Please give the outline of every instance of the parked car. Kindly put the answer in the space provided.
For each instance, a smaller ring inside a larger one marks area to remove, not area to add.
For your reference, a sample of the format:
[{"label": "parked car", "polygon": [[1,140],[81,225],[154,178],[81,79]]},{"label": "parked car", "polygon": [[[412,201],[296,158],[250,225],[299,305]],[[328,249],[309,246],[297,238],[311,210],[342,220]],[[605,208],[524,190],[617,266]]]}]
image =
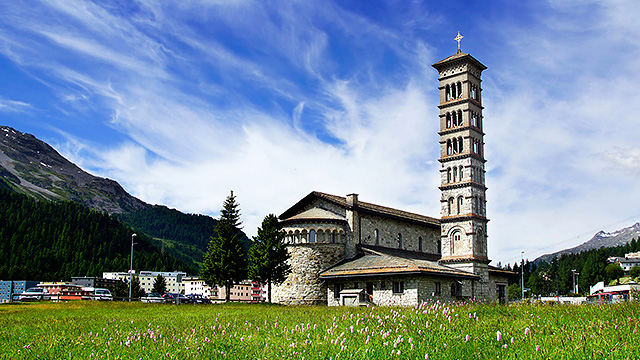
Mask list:
[{"label": "parked car", "polygon": [[165,302],[165,299],[160,294],[156,293],[148,293],[146,294],[140,298],[141,302],[146,303],[161,303]]},{"label": "parked car", "polygon": [[210,304],[212,303],[211,300],[201,295],[191,294],[187,295],[192,303],[197,304]]},{"label": "parked car", "polygon": [[108,301],[112,301],[113,297],[109,290],[104,288],[96,288],[94,291],[93,299],[96,300]]},{"label": "parked car", "polygon": [[167,293],[162,296],[165,300],[165,302],[171,303],[175,303],[179,298],[179,303],[189,303],[191,302],[189,297],[188,297],[183,294],[169,293]]},{"label": "parked car", "polygon": [[46,288],[38,287],[32,287],[21,293],[18,297],[19,301],[34,301],[51,300],[51,296],[49,292]]}]

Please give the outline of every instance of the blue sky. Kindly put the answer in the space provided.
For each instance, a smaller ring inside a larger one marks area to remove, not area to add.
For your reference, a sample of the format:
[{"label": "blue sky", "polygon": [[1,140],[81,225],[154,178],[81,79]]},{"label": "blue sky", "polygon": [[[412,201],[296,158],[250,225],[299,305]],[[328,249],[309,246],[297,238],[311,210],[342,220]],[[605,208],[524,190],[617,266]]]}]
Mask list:
[{"label": "blue sky", "polygon": [[338,195],[359,192],[360,200],[439,217],[437,73],[430,65],[456,52],[456,32],[463,34],[462,49],[488,66],[482,77],[486,141],[489,255],[495,262],[518,262],[522,250],[528,258],[579,244],[599,230],[610,231],[640,221],[640,153],[638,119],[634,104],[640,104],[640,21],[640,2],[632,1],[211,1],[49,1],[3,1],[0,7],[0,123],[37,136],[89,172],[119,181],[129,192],[147,202],[167,205],[185,212],[217,216],[223,200],[232,188],[240,201],[246,233],[252,235],[266,213],[281,213],[313,189]]}]

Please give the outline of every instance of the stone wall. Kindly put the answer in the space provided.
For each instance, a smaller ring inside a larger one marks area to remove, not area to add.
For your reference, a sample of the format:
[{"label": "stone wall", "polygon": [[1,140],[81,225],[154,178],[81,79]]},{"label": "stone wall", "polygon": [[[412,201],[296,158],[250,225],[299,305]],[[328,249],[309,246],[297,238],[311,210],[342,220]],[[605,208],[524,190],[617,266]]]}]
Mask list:
[{"label": "stone wall", "polygon": [[[407,275],[409,276],[395,276],[354,278],[346,280],[340,279],[332,279],[327,281],[327,302],[329,306],[340,306],[339,299],[335,297],[334,287],[339,283],[343,289],[351,289],[358,288],[366,290],[368,282],[373,285],[372,303],[377,306],[413,306],[426,301],[450,301],[457,300],[459,297],[451,295],[451,285],[457,286],[457,281],[450,278],[427,276]],[[393,288],[394,282],[403,282],[404,288],[402,293],[394,293]],[[439,283],[439,293],[437,290],[437,283]]]},{"label": "stone wall", "polygon": [[287,304],[326,304],[327,300],[326,293],[326,287],[318,277],[318,273],[327,269],[343,259],[345,255],[345,244],[312,243],[314,244],[304,244],[286,245],[290,256],[288,262],[291,267],[291,272],[285,281],[281,284],[273,287],[272,292],[272,301],[276,303]]},{"label": "stone wall", "polygon": [[[440,236],[440,228],[431,226],[417,224],[410,222],[402,221],[360,212],[359,217],[359,234],[354,234],[355,242],[360,244],[381,246],[391,248],[399,248],[399,233],[402,238],[402,245],[401,249],[415,251],[420,251],[419,246],[419,239],[422,238],[422,252],[436,254],[440,252],[439,244]],[[376,244],[376,229],[378,234],[378,240]]]}]

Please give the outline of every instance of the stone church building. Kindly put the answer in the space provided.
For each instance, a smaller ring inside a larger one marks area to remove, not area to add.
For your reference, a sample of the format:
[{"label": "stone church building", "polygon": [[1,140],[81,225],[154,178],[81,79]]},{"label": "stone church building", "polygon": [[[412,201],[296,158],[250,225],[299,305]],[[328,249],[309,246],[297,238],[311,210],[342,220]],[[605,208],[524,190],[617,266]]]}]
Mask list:
[{"label": "stone church building", "polygon": [[286,304],[313,304],[346,305],[368,304],[383,305],[413,305],[430,300],[444,301],[470,299],[494,302],[507,302],[508,272],[488,265],[490,261],[487,256],[487,229],[484,143],[481,89],[481,72],[487,68],[471,55],[463,53],[458,49],[457,53],[432,65],[439,72],[440,114],[440,135],[441,218],[434,218],[361,201],[355,193],[344,197],[313,191],[280,215],[290,258],[292,272],[285,281],[273,289],[273,301]]}]

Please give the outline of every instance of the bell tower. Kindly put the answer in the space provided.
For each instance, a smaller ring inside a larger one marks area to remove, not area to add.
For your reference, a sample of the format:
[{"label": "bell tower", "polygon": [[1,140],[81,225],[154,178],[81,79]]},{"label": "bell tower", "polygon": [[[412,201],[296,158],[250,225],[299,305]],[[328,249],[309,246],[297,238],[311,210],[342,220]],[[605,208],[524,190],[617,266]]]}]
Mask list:
[{"label": "bell tower", "polygon": [[460,51],[460,41],[462,37],[458,32],[458,49],[455,54],[432,65],[439,73],[440,144],[441,204],[441,263],[476,274],[482,278],[479,284],[470,285],[463,295],[481,297],[485,296],[488,281],[487,230],[486,201],[484,143],[481,86],[481,72],[487,68],[472,56]]}]

